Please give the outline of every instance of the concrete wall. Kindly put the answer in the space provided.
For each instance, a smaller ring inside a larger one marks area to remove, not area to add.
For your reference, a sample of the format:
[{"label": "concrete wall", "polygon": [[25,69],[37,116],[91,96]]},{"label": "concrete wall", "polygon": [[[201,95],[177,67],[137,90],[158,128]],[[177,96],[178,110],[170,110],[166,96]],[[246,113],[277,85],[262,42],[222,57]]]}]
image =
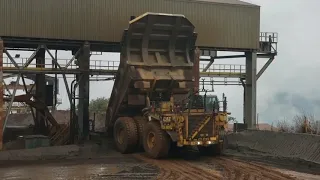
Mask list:
[{"label": "concrete wall", "polygon": [[299,159],[320,164],[320,135],[299,134],[287,133],[283,133],[268,131],[245,131],[240,133],[235,134],[235,133],[230,134],[227,136],[228,146],[230,148],[237,146],[249,149],[254,151],[258,151],[269,155],[288,158]]}]

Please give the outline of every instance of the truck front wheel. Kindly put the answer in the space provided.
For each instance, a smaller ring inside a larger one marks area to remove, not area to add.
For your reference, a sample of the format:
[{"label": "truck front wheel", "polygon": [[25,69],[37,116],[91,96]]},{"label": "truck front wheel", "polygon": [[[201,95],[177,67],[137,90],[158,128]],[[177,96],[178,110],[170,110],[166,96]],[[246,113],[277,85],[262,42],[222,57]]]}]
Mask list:
[{"label": "truck front wheel", "polygon": [[114,125],[114,133],[113,131],[114,136],[115,144],[117,148],[120,152],[124,154],[128,153],[132,153],[135,149],[138,143],[138,133],[136,124],[132,118],[128,117],[121,117],[117,119]]},{"label": "truck front wheel", "polygon": [[170,140],[169,136],[165,131],[161,129],[160,123],[155,121],[151,121],[146,124],[145,129],[143,141],[143,146],[145,151],[148,156],[154,159],[158,159],[167,157],[169,152],[170,146]]}]

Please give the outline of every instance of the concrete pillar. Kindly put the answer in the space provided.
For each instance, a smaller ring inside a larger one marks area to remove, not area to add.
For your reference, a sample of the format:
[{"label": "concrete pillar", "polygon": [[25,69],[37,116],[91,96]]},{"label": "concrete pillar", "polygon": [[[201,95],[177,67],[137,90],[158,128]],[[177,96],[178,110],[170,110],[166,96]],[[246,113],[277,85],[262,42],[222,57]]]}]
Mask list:
[{"label": "concrete pillar", "polygon": [[3,110],[4,103],[3,100],[3,82],[2,84],[3,76],[3,53],[4,45],[2,40],[0,38],[0,83],[1,81],[0,86],[0,150],[4,149],[3,148],[3,129],[5,118]]},{"label": "concrete pillar", "polygon": [[244,91],[245,89],[245,120],[248,126],[248,129],[255,129],[256,123],[256,86],[257,60],[257,53],[255,52],[247,52],[245,53],[246,57],[246,81]]},{"label": "concrete pillar", "polygon": [[[36,86],[36,100],[42,102],[40,103],[45,103],[46,101],[46,87],[45,74],[36,74],[36,78],[35,82]],[[37,124],[36,131],[41,134],[46,135],[47,131],[46,132],[45,120],[42,114],[43,114],[43,111],[37,109],[36,112],[36,118]],[[45,68],[45,54],[46,50],[44,48],[40,48],[36,55],[36,67],[39,68]]]},{"label": "concrete pillar", "polygon": [[85,43],[81,52],[79,56],[78,62],[79,64],[79,69],[83,72],[80,74],[79,91],[79,104],[78,115],[79,133],[78,131],[79,136],[78,136],[80,141],[83,140],[87,139],[87,138],[89,134],[89,76],[90,56],[90,47],[89,43]]}]

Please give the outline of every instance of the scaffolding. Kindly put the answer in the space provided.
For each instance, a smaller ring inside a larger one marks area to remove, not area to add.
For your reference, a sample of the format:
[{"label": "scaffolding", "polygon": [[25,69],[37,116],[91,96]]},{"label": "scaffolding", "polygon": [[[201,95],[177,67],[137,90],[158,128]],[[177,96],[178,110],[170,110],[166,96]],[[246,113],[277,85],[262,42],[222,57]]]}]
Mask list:
[{"label": "scaffolding", "polygon": [[[70,129],[76,129],[77,135],[77,141],[82,141],[88,137],[89,119],[88,104],[89,106],[89,75],[94,74],[98,75],[102,73],[97,69],[90,69],[89,63],[90,61],[90,44],[85,42],[70,49],[73,53],[73,57],[64,63],[58,61],[57,56],[57,49],[49,49],[45,43],[39,42],[35,49],[29,48],[27,49],[19,46],[29,46],[27,40],[19,42],[15,41],[15,44],[8,42],[0,40],[0,58],[2,94],[0,101],[1,105],[7,109],[1,109],[2,116],[1,120],[0,139],[2,149],[3,136],[10,112],[15,109],[19,110],[23,109],[21,104],[26,104],[34,119],[34,133],[50,136],[52,145],[56,145],[67,144],[75,138],[70,136]],[[67,79],[67,74],[72,74],[77,77],[79,88],[79,115],[75,121],[77,126],[74,124],[62,124],[57,122],[51,113],[54,108],[50,111],[49,107],[56,107],[59,103],[57,96],[58,86],[58,75],[61,75],[65,85],[69,102],[73,102]],[[23,51],[27,50],[33,52],[31,56],[27,58],[12,57],[10,50],[14,50]],[[9,77],[16,77],[15,81],[7,85],[3,79]],[[51,63],[47,64],[45,56],[46,53],[49,54]],[[25,79],[31,79],[35,83],[27,85]],[[19,95],[16,94],[19,89],[24,91],[25,94]],[[49,50],[56,50],[55,57]],[[64,42],[58,41],[56,43],[57,47],[59,43],[63,46]],[[53,73],[55,77],[46,76]],[[19,48],[12,48],[16,44]],[[22,80],[23,84],[18,84]],[[6,90],[4,94],[3,86]],[[6,101],[5,107],[3,102]],[[74,64],[75,59],[77,64]],[[32,46],[35,45],[33,41]]]}]

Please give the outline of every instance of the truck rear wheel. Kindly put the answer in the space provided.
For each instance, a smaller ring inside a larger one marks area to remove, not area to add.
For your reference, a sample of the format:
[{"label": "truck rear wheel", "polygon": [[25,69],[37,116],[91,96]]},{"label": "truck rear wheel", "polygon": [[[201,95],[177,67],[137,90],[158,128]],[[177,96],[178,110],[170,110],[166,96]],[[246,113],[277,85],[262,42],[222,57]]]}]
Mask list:
[{"label": "truck rear wheel", "polygon": [[138,136],[137,127],[133,119],[129,117],[121,117],[117,119],[114,125],[114,138],[116,146],[119,151],[124,154],[128,153],[132,153],[135,149],[136,146],[138,142]]},{"label": "truck rear wheel", "polygon": [[143,142],[144,132],[145,126],[148,121],[143,117],[134,117],[135,122],[137,126],[138,136],[138,145],[137,147],[139,151],[143,150]]},{"label": "truck rear wheel", "polygon": [[165,131],[161,129],[159,122],[153,121],[151,121],[146,124],[145,129],[143,141],[143,146],[146,153],[149,157],[156,159],[164,158],[168,156],[169,151],[170,147],[170,141],[169,136]]}]

